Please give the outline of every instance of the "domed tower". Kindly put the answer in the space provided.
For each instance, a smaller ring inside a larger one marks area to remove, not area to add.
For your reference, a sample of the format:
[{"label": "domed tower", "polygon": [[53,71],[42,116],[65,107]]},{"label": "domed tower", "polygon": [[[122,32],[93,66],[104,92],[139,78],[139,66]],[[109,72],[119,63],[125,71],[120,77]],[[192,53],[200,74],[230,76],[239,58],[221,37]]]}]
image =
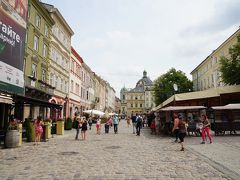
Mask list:
[{"label": "domed tower", "polygon": [[125,86],[120,90],[120,94],[121,106],[121,114],[125,115],[127,112],[127,93],[128,91],[126,87]]}]

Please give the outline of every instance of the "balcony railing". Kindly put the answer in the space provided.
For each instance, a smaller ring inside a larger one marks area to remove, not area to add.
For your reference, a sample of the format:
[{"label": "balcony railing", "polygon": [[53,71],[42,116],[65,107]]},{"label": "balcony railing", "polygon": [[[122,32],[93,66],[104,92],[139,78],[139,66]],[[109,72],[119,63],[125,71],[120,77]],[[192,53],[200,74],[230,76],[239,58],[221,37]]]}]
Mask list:
[{"label": "balcony railing", "polygon": [[29,76],[25,76],[25,86],[27,87],[36,89],[51,95],[53,95],[54,91],[54,87],[53,87],[45,82],[41,81],[42,80],[37,80],[36,78]]}]

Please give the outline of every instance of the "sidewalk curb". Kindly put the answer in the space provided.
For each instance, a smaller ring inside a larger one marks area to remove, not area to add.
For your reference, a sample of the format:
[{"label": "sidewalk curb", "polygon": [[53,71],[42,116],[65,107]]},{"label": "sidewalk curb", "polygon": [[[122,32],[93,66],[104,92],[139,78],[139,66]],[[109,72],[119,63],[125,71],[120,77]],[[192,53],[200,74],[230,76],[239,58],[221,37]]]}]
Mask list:
[{"label": "sidewalk curb", "polygon": [[203,154],[200,153],[196,151],[190,147],[188,147],[188,150],[192,153],[198,156],[201,156],[201,159],[210,165],[217,170],[221,172],[225,175],[234,180],[239,180],[240,178],[240,174],[236,173],[236,172],[231,170],[223,165],[209,158]]}]

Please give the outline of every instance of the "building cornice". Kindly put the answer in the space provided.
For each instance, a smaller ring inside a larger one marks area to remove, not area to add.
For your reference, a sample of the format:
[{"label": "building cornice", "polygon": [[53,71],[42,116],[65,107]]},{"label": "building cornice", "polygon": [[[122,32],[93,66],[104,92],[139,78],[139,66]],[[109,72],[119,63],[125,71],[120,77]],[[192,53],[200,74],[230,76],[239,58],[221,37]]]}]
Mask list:
[{"label": "building cornice", "polygon": [[80,63],[84,63],[83,59],[81,57],[72,46],[71,49],[71,53],[77,58]]},{"label": "building cornice", "polygon": [[195,71],[203,64],[207,61],[209,57],[211,57],[219,50],[225,45],[228,43],[226,42],[228,42],[235,37],[240,33],[240,28],[236,31],[228,38],[222,43],[208,56],[193,70],[190,74],[193,74],[194,70]]}]

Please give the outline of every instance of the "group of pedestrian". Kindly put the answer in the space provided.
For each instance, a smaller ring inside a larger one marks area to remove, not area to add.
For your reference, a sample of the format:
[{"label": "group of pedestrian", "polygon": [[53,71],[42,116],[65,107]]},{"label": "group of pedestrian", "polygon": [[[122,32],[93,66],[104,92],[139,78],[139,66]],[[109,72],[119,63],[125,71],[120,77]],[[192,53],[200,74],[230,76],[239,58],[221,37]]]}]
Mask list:
[{"label": "group of pedestrian", "polygon": [[143,119],[142,115],[138,114],[134,115],[132,115],[131,120],[132,118],[133,133],[134,135],[136,130],[136,135],[139,136],[140,136],[141,129],[143,124]]},{"label": "group of pedestrian", "polygon": [[81,140],[86,140],[86,132],[88,129],[88,120],[87,122],[86,117],[82,117],[79,116],[75,117],[75,121],[76,133],[75,140],[78,140],[79,133],[81,130]]},{"label": "group of pedestrian", "polygon": [[[179,142],[181,145],[181,151],[184,151],[184,139],[186,135],[187,129],[187,123],[182,114],[180,114],[174,113],[173,115],[174,121],[174,125],[172,131],[175,135],[175,142],[178,142],[178,138],[180,140]],[[210,123],[206,115],[204,114],[202,114],[201,117],[201,121],[203,126],[201,128],[202,140],[201,144],[205,144],[206,137],[206,133],[208,137],[211,145],[212,141],[212,137],[210,131]]]}]

